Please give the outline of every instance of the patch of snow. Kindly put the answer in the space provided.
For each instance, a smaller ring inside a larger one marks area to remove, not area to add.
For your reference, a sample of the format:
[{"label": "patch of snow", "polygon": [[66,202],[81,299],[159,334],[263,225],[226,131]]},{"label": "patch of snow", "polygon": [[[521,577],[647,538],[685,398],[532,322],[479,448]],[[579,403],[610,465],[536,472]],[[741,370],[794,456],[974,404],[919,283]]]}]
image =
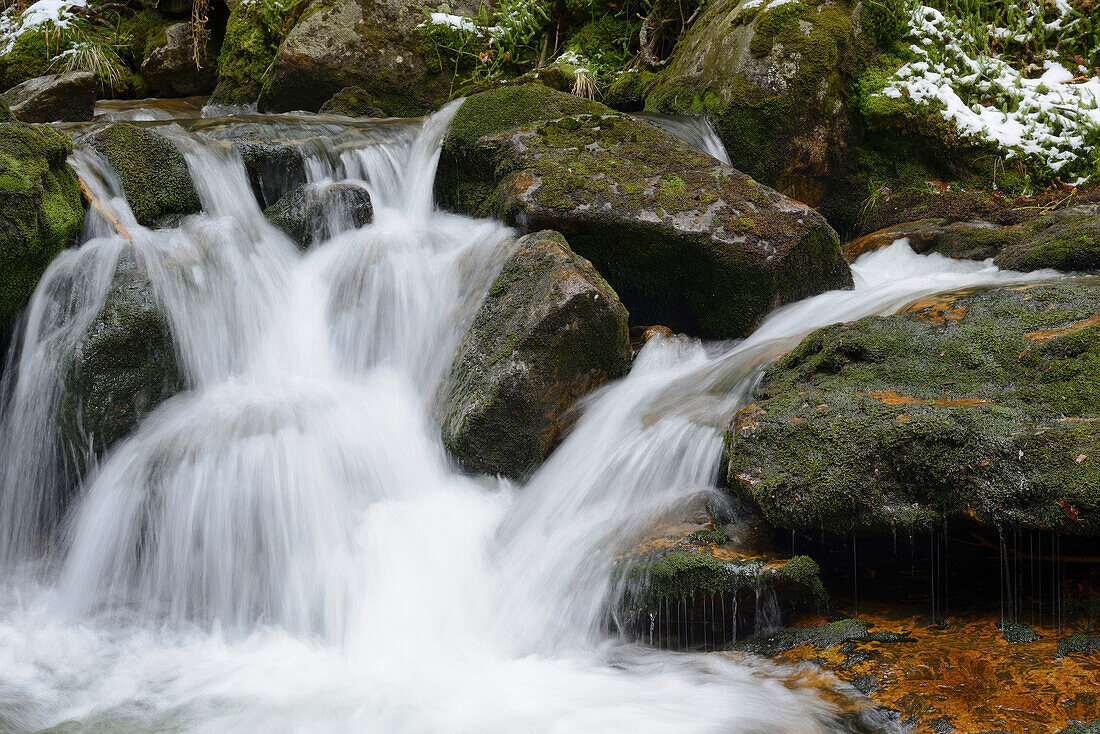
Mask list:
[{"label": "patch of snow", "polygon": [[49,24],[58,28],[68,28],[76,11],[86,6],[88,0],[38,0],[19,14],[14,6],[7,9],[0,15],[0,53],[6,54],[12,50],[16,40],[22,33]]}]

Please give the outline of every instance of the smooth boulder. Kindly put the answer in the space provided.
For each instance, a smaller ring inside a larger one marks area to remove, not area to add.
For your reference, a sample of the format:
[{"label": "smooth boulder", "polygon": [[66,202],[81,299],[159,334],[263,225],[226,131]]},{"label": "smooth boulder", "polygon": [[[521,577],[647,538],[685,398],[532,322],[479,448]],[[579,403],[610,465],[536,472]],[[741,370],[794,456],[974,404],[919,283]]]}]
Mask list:
[{"label": "smooth boulder", "polygon": [[1080,535],[1100,535],[1100,293],[1100,280],[1088,279],[962,291],[927,297],[896,316],[868,318],[815,331],[766,374],[753,402],[735,415],[726,437],[730,484],[772,524],[782,529],[849,535],[881,535],[942,529],[945,525],[976,523],[989,528],[1045,529]]},{"label": "smooth boulder", "polygon": [[342,183],[324,186],[304,185],[287,194],[265,210],[264,214],[270,222],[283,231],[297,244],[304,249],[315,243],[324,241],[342,232],[360,228],[371,222],[373,217],[373,209],[369,193],[364,187],[353,184]]},{"label": "smooth boulder", "polygon": [[589,262],[573,253],[562,235],[550,231],[526,235],[516,243],[464,337],[436,398],[444,444],[461,463],[478,472],[519,478],[545,459],[573,419],[569,409],[578,398],[610,379],[625,374],[630,358],[627,312],[613,290]]},{"label": "smooth boulder", "polygon": [[209,94],[215,87],[217,58],[212,38],[208,36],[199,53],[199,59],[195,58],[195,43],[190,22],[179,22],[166,27],[161,42],[152,45],[140,67],[140,72],[153,96],[164,97],[176,97]]},{"label": "smooth boulder", "polygon": [[10,107],[12,115],[18,120],[33,123],[89,121],[93,118],[97,89],[95,73],[90,71],[72,71],[63,73],[32,78],[4,92],[3,97]]},{"label": "smooth boulder", "polygon": [[0,124],[0,344],[7,344],[15,314],[26,305],[42,274],[58,252],[75,241],[81,231],[84,213],[77,177],[65,161],[73,148],[68,137],[47,126],[7,122]]},{"label": "smooth boulder", "polygon": [[138,222],[147,227],[165,227],[177,223],[182,217],[200,211],[201,205],[184,157],[169,140],[149,129],[127,123],[115,122],[91,136],[88,143],[111,167],[119,177],[131,208]]},{"label": "smooth boulder", "polygon": [[575,251],[589,259],[616,290],[638,324],[662,323],[677,331],[708,338],[729,338],[749,334],[773,308],[831,289],[851,287],[853,278],[839,250],[838,236],[821,216],[805,205],[784,196],[650,124],[615,112],[601,105],[533,83],[475,94],[459,107],[443,145],[436,182],[437,200],[454,210],[476,216],[495,216],[524,231],[552,228],[565,233]]},{"label": "smooth boulder", "polygon": [[424,53],[423,31],[417,27],[425,20],[421,5],[411,0],[314,0],[280,45],[269,70],[259,101],[259,109],[270,111],[319,110],[324,103],[345,87],[358,87],[365,104],[390,116],[419,116],[439,105],[450,93],[451,75],[441,73],[436,57]]}]

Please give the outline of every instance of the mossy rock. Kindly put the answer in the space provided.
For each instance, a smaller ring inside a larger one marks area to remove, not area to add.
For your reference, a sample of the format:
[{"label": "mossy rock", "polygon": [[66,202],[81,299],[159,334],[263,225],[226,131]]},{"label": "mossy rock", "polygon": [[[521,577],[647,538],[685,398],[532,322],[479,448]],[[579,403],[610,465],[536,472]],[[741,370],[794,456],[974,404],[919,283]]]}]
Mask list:
[{"label": "mossy rock", "polygon": [[602,101],[608,106],[614,109],[626,112],[635,112],[644,109],[647,95],[657,76],[652,72],[632,69],[622,73],[612,81],[604,91]]},{"label": "mossy rock", "polygon": [[16,36],[10,49],[0,57],[0,65],[3,89],[8,89],[30,79],[47,75],[54,71],[51,53],[56,54],[57,39],[47,36],[43,26],[25,31]]},{"label": "mossy rock", "polygon": [[882,631],[871,632],[867,624],[861,620],[848,618],[811,627],[792,627],[773,634],[740,641],[732,645],[729,649],[770,657],[804,645],[825,649],[838,646],[850,642],[883,642],[888,643],[909,641],[906,635]]},{"label": "mossy rock", "polygon": [[[848,105],[849,88],[880,40],[899,29],[889,30],[869,5],[829,0],[823,2],[751,3],[746,0],[721,0],[705,3],[697,20],[682,37],[668,65],[651,84],[645,108],[671,113],[708,115],[731,156],[732,165],[760,181],[814,206],[823,206],[834,185],[834,179],[844,169],[846,152],[857,140]],[[900,2],[889,0],[877,5],[901,17]]]},{"label": "mossy rock", "polygon": [[1100,534],[1100,423],[1100,282],[1091,279],[963,291],[923,299],[899,315],[864,319],[817,330],[767,372],[753,402],[736,415],[726,436],[730,484],[772,524],[783,529],[873,535],[930,530],[948,524],[977,523],[996,528],[1044,529],[1090,536]]},{"label": "mossy rock", "polygon": [[136,427],[142,419],[165,400],[183,389],[184,383],[167,317],[157,299],[147,275],[136,263],[132,250],[127,250],[119,260],[114,279],[103,307],[74,351],[64,381],[64,393],[59,418],[66,454],[78,463],[76,475],[83,474],[85,457],[101,456]]},{"label": "mossy rock", "polygon": [[621,591],[617,617],[636,627],[643,636],[656,631],[662,644],[686,648],[699,641],[724,644],[747,634],[762,631],[756,625],[766,617],[769,624],[782,622],[798,612],[824,609],[829,602],[816,564],[809,556],[780,557],[766,547],[745,546],[732,540],[719,528],[695,531],[682,536],[684,528],[675,528],[641,542],[616,562],[615,576]]},{"label": "mossy rock", "polygon": [[603,105],[532,84],[479,93],[467,99],[458,110],[443,145],[435,187],[438,202],[454,210],[476,216],[494,216],[525,231],[551,227],[565,233],[576,252],[589,259],[610,282],[639,323],[660,323],[680,331],[713,339],[747,335],[772,308],[830,289],[851,287],[851,273],[840,255],[836,235],[819,214],[683,143],[654,125],[615,113]]},{"label": "mossy rock", "polygon": [[345,87],[330,98],[320,109],[320,113],[338,115],[348,117],[360,117],[383,118],[389,116],[377,105],[378,101],[374,95],[366,90],[356,87]]},{"label": "mossy rock", "polygon": [[264,111],[317,110],[334,95],[346,87],[358,87],[373,106],[388,116],[407,117],[422,115],[438,106],[450,94],[451,76],[442,72],[436,55],[427,51],[425,31],[418,27],[423,20],[422,5],[414,0],[314,0],[304,12],[301,19],[281,43],[268,72],[259,100],[259,108]]},{"label": "mossy rock", "polygon": [[44,125],[32,125],[14,122],[0,123],[0,342],[7,342],[15,314],[26,305],[42,274],[57,253],[76,240],[82,228],[84,211],[76,175],[66,162],[72,148],[69,138]]},{"label": "mossy rock", "polygon": [[1080,655],[1100,655],[1100,633],[1079,632],[1059,640],[1055,657],[1062,657],[1075,654]]},{"label": "mossy rock", "polygon": [[1091,272],[1100,270],[1100,205],[1090,204],[1065,209],[1038,217],[1024,224],[999,227],[987,222],[952,222],[942,219],[931,219],[905,223],[872,233],[846,244],[842,249],[849,260],[903,238],[907,239],[913,250],[921,254],[936,252],[949,257],[982,260],[992,257],[999,268],[1022,272],[1049,269],[1071,272]]},{"label": "mossy rock", "polygon": [[517,241],[462,341],[436,401],[445,445],[461,463],[481,473],[523,477],[547,456],[574,418],[570,408],[577,399],[600,385],[627,372],[630,353],[626,311],[613,290],[589,262],[573,253],[562,235],[547,231],[528,235]]},{"label": "mossy rock", "polygon": [[369,193],[365,188],[354,184],[333,184],[326,186],[306,185],[292,191],[265,210],[264,214],[272,224],[284,231],[294,242],[304,249],[319,241],[324,241],[342,232],[362,227],[371,222],[374,213]]},{"label": "mossy rock", "polygon": [[161,227],[176,224],[183,216],[200,211],[201,205],[184,157],[171,142],[151,130],[126,123],[113,123],[89,138],[88,144],[107,162],[120,178],[129,204],[138,222],[147,227]]},{"label": "mossy rock", "polygon": [[213,104],[244,105],[256,103],[264,86],[268,71],[282,42],[297,22],[308,4],[308,0],[254,0],[249,2],[232,2],[224,38],[217,60],[217,83],[211,99]]}]

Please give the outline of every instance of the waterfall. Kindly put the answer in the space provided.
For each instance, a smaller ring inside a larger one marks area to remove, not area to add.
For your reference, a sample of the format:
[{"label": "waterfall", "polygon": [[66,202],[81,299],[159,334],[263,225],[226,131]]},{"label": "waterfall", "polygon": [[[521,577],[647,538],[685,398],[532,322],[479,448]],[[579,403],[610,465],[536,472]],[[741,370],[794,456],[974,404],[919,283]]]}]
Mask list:
[{"label": "waterfall", "polygon": [[[655,338],[643,348],[628,376],[588,397],[579,423],[548,461],[524,484],[462,474],[443,450],[429,409],[436,389],[512,238],[506,227],[435,210],[431,196],[436,159],[454,106],[418,123],[314,147],[306,167],[309,183],[351,182],[371,192],[375,221],[362,228],[333,227],[336,233],[303,253],[265,219],[250,189],[241,158],[207,125],[160,127],[186,155],[203,207],[174,228],[150,231],[137,224],[113,175],[91,154],[79,153],[73,163],[134,239],[131,245],[92,215],[82,245],[55,260],[32,299],[13,368],[8,371],[0,438],[0,730],[369,732],[826,732],[846,730],[833,699],[797,682],[802,672],[746,657],[659,652],[630,642],[607,630],[615,554],[662,513],[715,490],[724,421],[751,391],[764,365],[816,326],[895,310],[920,295],[952,288],[1021,279],[986,264],[916,256],[903,241],[858,261],[854,291],[832,292],[780,309],[743,342],[707,344],[681,337]],[[114,273],[126,256],[147,274],[171,327],[185,385],[87,472],[63,519],[49,513],[74,471],[53,423],[74,346],[103,305]],[[273,130],[295,126],[288,118],[272,118]]]}]

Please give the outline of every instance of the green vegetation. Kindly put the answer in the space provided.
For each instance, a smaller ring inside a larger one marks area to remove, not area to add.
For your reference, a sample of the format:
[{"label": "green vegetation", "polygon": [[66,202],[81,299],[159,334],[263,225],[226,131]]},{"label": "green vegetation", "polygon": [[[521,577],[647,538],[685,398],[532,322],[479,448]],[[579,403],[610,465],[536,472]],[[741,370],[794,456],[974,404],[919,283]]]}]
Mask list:
[{"label": "green vegetation", "polygon": [[232,6],[218,60],[218,85],[212,97],[216,102],[226,104],[242,104],[253,103],[258,99],[263,88],[266,73],[272,62],[280,44],[296,23],[308,5],[308,0],[242,0]]},{"label": "green vegetation", "polygon": [[0,259],[0,331],[7,331],[16,312],[26,304],[41,275],[55,255],[72,242],[79,233],[83,222],[83,209],[76,177],[65,161],[71,150],[71,141],[48,126],[6,122],[0,125]]}]

